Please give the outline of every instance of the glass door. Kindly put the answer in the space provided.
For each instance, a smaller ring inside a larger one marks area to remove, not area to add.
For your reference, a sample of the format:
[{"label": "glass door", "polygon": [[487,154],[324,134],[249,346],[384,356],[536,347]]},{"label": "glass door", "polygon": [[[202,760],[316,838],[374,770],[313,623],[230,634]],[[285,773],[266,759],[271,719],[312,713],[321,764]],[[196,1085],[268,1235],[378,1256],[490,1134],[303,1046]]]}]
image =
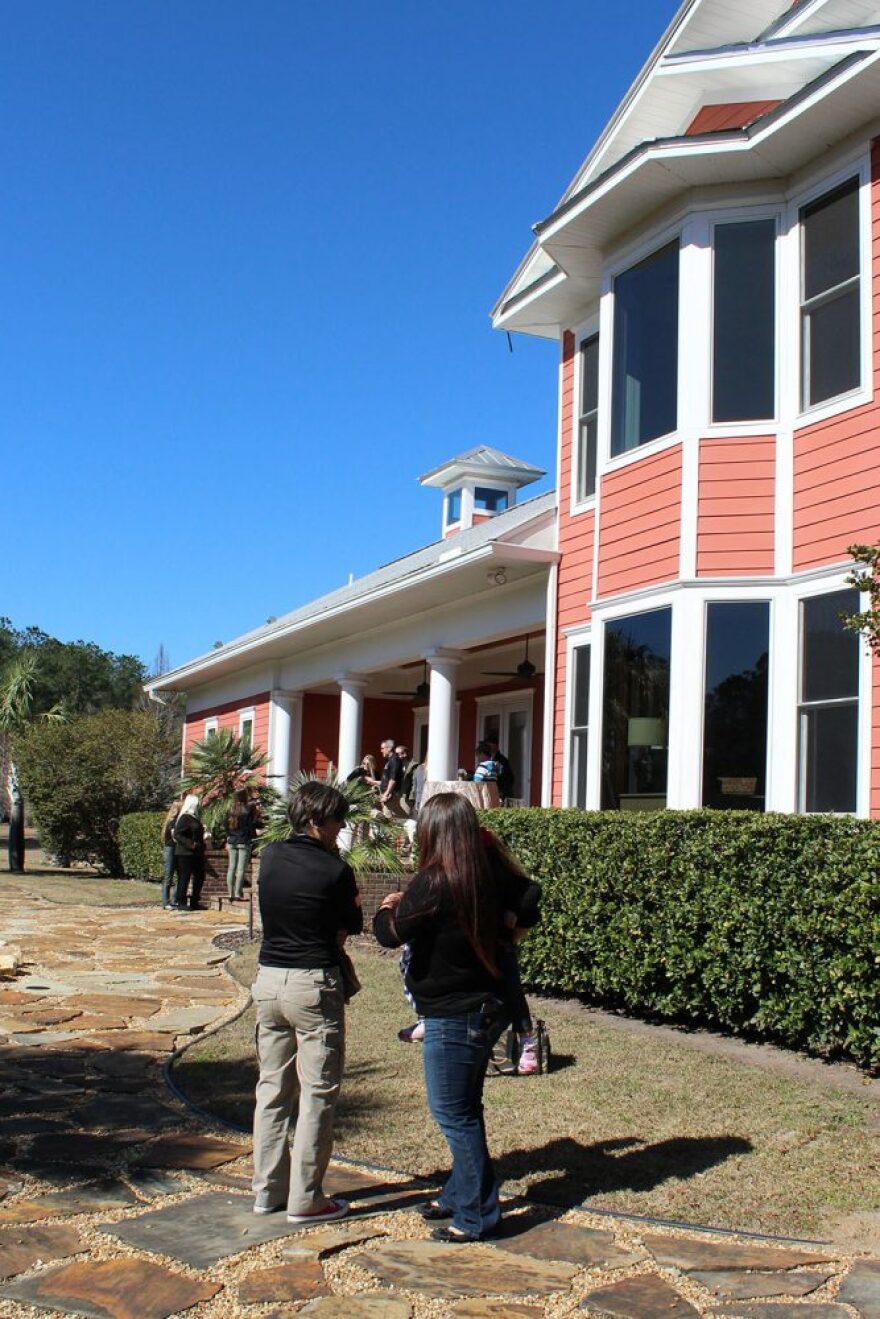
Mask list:
[{"label": "glass door", "polygon": [[531,796],[532,700],[530,694],[487,700],[480,703],[478,724],[480,740],[497,742],[499,749],[508,759],[514,777],[512,794],[509,800],[517,804],[530,805]]}]

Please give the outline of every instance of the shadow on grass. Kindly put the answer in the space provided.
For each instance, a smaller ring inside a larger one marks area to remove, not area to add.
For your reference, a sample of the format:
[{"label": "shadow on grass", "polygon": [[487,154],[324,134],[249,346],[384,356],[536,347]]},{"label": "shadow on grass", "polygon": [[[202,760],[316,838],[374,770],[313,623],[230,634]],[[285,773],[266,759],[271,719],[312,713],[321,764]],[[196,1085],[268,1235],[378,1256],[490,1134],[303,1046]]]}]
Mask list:
[{"label": "shadow on grass", "polygon": [[632,1137],[583,1145],[569,1137],[555,1139],[538,1148],[511,1151],[496,1159],[496,1170],[502,1181],[528,1180],[527,1196],[543,1203],[569,1208],[579,1204],[591,1196],[619,1191],[646,1192],[672,1177],[685,1181],[729,1159],[751,1152],[754,1146],[748,1139],[732,1135],[720,1137],[679,1137],[648,1144]]}]

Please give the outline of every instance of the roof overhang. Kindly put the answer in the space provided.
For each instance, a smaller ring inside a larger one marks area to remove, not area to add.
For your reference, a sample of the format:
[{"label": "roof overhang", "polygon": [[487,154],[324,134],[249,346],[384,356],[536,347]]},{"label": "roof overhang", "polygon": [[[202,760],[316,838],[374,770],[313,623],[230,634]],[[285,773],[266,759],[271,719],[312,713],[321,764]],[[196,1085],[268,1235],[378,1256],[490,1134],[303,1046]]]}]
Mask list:
[{"label": "roof overhang", "polygon": [[534,250],[551,268],[507,297],[493,312],[493,326],[554,339],[584,314],[584,310],[599,297],[603,267],[608,249],[627,232],[692,189],[721,185],[737,185],[784,180],[815,157],[818,142],[827,148],[853,135],[866,121],[866,106],[880,104],[880,42],[875,41],[870,49],[853,51],[777,109],[748,128],[718,134],[660,139],[640,144],[606,173],[565,200],[548,219],[536,226],[538,242]]},{"label": "roof overhang", "polygon": [[[486,589],[487,575],[504,566],[510,586],[546,572],[560,558],[557,551],[495,539],[470,550],[463,550],[451,542],[438,561],[405,577],[381,585],[339,605],[247,635],[145,683],[145,690],[151,694],[163,691],[192,691],[236,672],[262,664],[274,665],[290,658],[293,654],[342,641],[365,628],[374,629],[448,605]],[[541,517],[550,526],[555,520],[555,509]]]}]

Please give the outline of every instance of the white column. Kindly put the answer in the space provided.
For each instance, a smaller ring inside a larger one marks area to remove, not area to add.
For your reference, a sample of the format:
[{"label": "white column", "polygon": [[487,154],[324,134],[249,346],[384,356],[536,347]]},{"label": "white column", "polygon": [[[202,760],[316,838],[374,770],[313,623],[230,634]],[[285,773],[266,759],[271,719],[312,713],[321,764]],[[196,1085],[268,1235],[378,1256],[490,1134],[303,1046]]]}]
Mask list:
[{"label": "white column", "polygon": [[339,777],[344,778],[358,766],[362,757],[361,744],[363,703],[366,680],[347,674],[341,674],[336,678],[340,689],[340,714],[337,765]]},{"label": "white column", "polygon": [[299,759],[299,747],[301,696],[297,693],[273,690],[271,695],[270,716],[270,748],[268,770],[269,783],[283,796],[288,792],[292,764]]},{"label": "white column", "polygon": [[455,777],[454,755],[457,713],[456,696],[456,672],[462,657],[452,652],[436,651],[426,656],[430,666],[430,686],[427,777],[428,782],[447,782]]},{"label": "white column", "polygon": [[704,629],[704,602],[701,595],[691,589],[678,592],[673,601],[670,670],[667,806],[672,809],[693,809],[700,806],[702,795],[702,741]]}]

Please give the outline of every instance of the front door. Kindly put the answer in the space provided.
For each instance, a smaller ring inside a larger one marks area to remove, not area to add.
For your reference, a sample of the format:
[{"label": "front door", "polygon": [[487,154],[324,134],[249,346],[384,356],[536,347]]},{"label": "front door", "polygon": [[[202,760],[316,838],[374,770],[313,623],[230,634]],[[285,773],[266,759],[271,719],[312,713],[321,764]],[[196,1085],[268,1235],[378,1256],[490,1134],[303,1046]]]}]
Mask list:
[{"label": "front door", "polygon": [[513,802],[527,806],[531,803],[532,704],[532,693],[509,694],[480,699],[478,725],[480,740],[497,741],[500,750],[509,760],[514,775]]}]

